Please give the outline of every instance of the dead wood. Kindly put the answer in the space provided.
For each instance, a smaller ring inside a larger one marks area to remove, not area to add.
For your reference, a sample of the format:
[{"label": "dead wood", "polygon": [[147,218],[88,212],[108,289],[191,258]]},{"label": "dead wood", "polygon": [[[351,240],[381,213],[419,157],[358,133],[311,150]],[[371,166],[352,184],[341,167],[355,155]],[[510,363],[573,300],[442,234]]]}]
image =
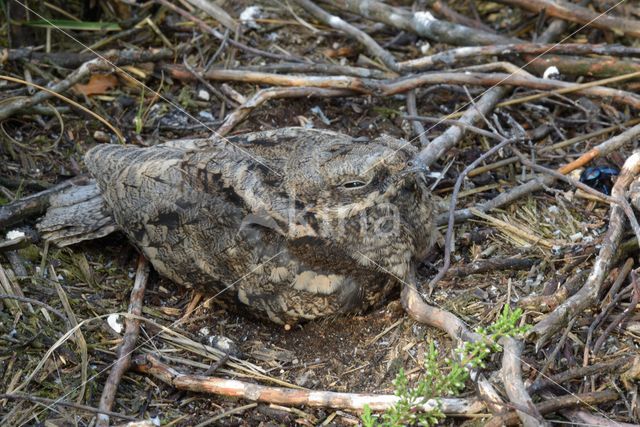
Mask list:
[{"label": "dead wood", "polygon": [[[48,88],[53,92],[62,93],[92,74],[99,71],[110,71],[112,67],[109,62],[102,58],[96,58],[86,62],[73,72],[66,78]],[[0,121],[5,119],[22,110],[39,104],[53,96],[50,92],[41,91],[30,97],[19,98],[11,102],[0,105]]]},{"label": "dead wood", "polygon": [[[605,340],[616,327],[622,327],[623,322],[634,312],[640,300],[640,286],[638,282],[637,274],[633,270],[631,273],[632,281],[629,287],[630,292],[632,296],[629,305],[618,315],[614,317],[595,343],[593,349],[593,355],[597,354]],[[620,294],[626,293],[624,290]]]},{"label": "dead wood", "polygon": [[372,20],[378,21],[399,29],[412,32],[434,41],[455,45],[484,45],[514,43],[518,41],[517,39],[460,25],[437,19],[428,12],[413,12],[372,0],[367,1],[355,0],[339,0],[331,3],[338,7]]},{"label": "dead wood", "polygon": [[504,412],[504,409],[507,404],[504,401],[499,393],[495,389],[489,380],[486,379],[484,375],[480,374],[476,383],[477,392],[479,396],[487,407],[493,414],[499,414]]},{"label": "dead wood", "polygon": [[626,423],[594,415],[584,410],[575,410],[567,409],[562,411],[563,416],[577,424],[587,425],[591,427],[637,427],[637,424]]},{"label": "dead wood", "polygon": [[528,270],[534,265],[540,262],[540,260],[535,258],[524,258],[517,256],[516,257],[502,258],[496,258],[476,261],[472,263],[449,269],[445,277],[465,277],[472,274],[481,274],[494,271],[511,270]]},{"label": "dead wood", "polygon": [[580,366],[571,368],[553,375],[536,379],[526,390],[531,394],[536,394],[546,388],[554,387],[560,384],[565,384],[570,381],[594,375],[603,375],[622,372],[629,368],[637,357],[636,355],[626,355],[604,362],[602,362],[587,366]]},{"label": "dead wood", "polygon": [[347,89],[326,89],[314,87],[292,87],[290,88],[271,88],[259,90],[253,96],[240,106],[234,112],[227,116],[222,124],[217,130],[217,134],[221,136],[227,135],[236,126],[241,122],[254,110],[268,101],[274,99],[309,97],[337,97],[352,96],[358,93]]},{"label": "dead wood", "polygon": [[[420,153],[418,157],[425,166],[429,167],[449,149],[456,145],[463,138],[465,128],[461,126],[454,126],[449,127],[445,132],[435,139],[425,148]],[[467,109],[459,120],[462,124],[474,125],[480,122],[483,116],[487,115],[503,97],[509,93],[507,88],[495,87],[485,92],[480,99],[476,101],[472,107]]]},{"label": "dead wood", "polygon": [[[44,308],[54,314],[63,321],[63,322],[67,327],[71,327],[69,320],[65,314],[58,310],[43,302],[36,300],[35,299],[17,295],[4,294],[0,294],[0,299],[7,299],[19,301],[28,304],[36,305]],[[4,272],[0,270],[0,275],[4,274]]]},{"label": "dead wood", "polygon": [[523,343],[511,337],[502,337],[499,343],[503,346],[502,373],[502,380],[507,394],[511,402],[516,409],[516,412],[524,427],[529,427],[538,426],[547,424],[527,392],[522,379],[521,366],[520,368]]},{"label": "dead wood", "polygon": [[[510,86],[521,87],[550,92],[536,97],[544,97],[557,94],[573,93],[601,98],[609,98],[616,102],[640,109],[640,97],[627,91],[600,86],[598,81],[583,85],[534,77],[523,74],[461,72],[445,72],[427,73],[387,80],[380,80],[343,76],[282,75],[278,74],[239,70],[215,69],[201,74],[206,78],[213,81],[230,81],[280,86],[292,86],[319,87],[329,89],[347,89],[370,95],[387,96],[403,93],[421,86],[441,84],[473,85],[489,87],[500,86]],[[164,67],[174,78],[190,82],[195,78],[182,67],[173,65]],[[624,77],[628,79],[640,76],[640,71]]]},{"label": "dead wood", "polygon": [[236,32],[238,29],[238,24],[224,9],[213,2],[204,0],[187,0],[189,3],[203,11],[226,27],[233,32]]},{"label": "dead wood", "polygon": [[[88,61],[95,59],[96,55],[90,52],[43,52],[28,48],[21,48],[19,49],[0,49],[0,57],[5,61],[25,61],[37,63],[50,64],[66,68],[76,68]],[[162,61],[171,59],[177,54],[179,54],[187,50],[185,45],[180,45],[173,49],[162,48],[110,50],[99,53],[100,55],[116,65],[121,66],[137,63]]]},{"label": "dead wood", "polygon": [[[563,396],[559,396],[536,404],[536,408],[539,413],[544,415],[549,414],[570,408],[579,407],[592,407],[599,404],[617,400],[618,394],[612,390],[605,390],[596,392],[575,394]],[[497,416],[488,421],[484,427],[497,427],[507,425],[520,425],[520,420],[516,411],[512,411],[506,414]]]},{"label": "dead wood", "polygon": [[558,67],[560,72],[564,74],[575,74],[604,77],[616,76],[637,71],[640,66],[636,62],[623,61],[613,58],[598,58],[592,61],[591,58],[556,56],[560,54],[567,55],[585,55],[594,54],[612,56],[640,56],[640,49],[618,45],[598,44],[600,45],[574,43],[558,44],[526,43],[495,45],[462,47],[443,51],[435,54],[398,63],[400,71],[425,71],[444,66],[451,67],[465,60],[475,60],[480,56],[489,56],[512,57],[518,55],[541,55],[533,62],[527,61],[527,68],[542,70],[554,65]]},{"label": "dead wood", "polygon": [[[184,374],[163,363],[155,356],[149,354],[137,357],[133,360],[133,369],[139,372],[149,374],[171,386],[180,390],[212,394],[283,405],[296,406],[319,407],[362,411],[366,403],[373,411],[383,411],[391,407],[399,398],[394,395],[384,395],[344,393],[325,391],[314,391],[265,386],[234,380],[196,375]],[[433,399],[415,409],[426,411],[431,410],[439,405],[441,410],[447,414],[475,414],[481,411],[484,405],[474,399],[446,398]]]},{"label": "dead wood", "polygon": [[399,69],[396,60],[388,51],[383,48],[369,35],[348,23],[338,16],[330,14],[309,0],[295,0],[296,3],[312,15],[327,25],[343,32],[360,42],[372,55],[381,61],[391,70],[396,71]]},{"label": "dead wood", "polygon": [[401,296],[402,305],[408,315],[417,321],[444,331],[453,339],[463,341],[477,341],[481,337],[475,333],[470,331],[465,323],[451,312],[429,305],[425,303],[416,288],[408,284],[404,284]]},{"label": "dead wood", "polygon": [[[205,33],[210,34],[217,39],[242,50],[262,57],[286,61],[304,62],[302,59],[289,55],[281,55],[269,52],[246,45],[231,38],[226,37],[221,33],[213,28],[204,21],[190,13],[178,7],[166,0],[155,0],[155,1],[172,10],[192,22],[196,23],[201,30]],[[197,2],[201,4],[200,0]]]},{"label": "dead wood", "polygon": [[557,291],[550,295],[533,295],[525,297],[518,302],[518,306],[530,310],[532,310],[543,313],[548,313],[554,310],[568,298],[575,294],[581,287],[589,271],[585,271],[577,274],[567,280]]},{"label": "dead wood", "polygon": [[[104,427],[109,425],[109,417],[105,411],[110,411],[114,403],[117,390],[121,379],[124,374],[131,366],[131,354],[135,350],[140,328],[140,320],[133,317],[125,319],[125,332],[120,346],[118,349],[116,362],[114,363],[104,386],[100,400],[99,408],[101,412],[97,418],[96,426]],[[149,273],[149,264],[141,254],[139,259],[133,288],[131,294],[128,313],[134,316],[142,316],[143,300]]]},{"label": "dead wood", "polygon": [[456,24],[460,24],[468,27],[477,29],[491,33],[495,33],[495,31],[490,27],[480,21],[482,20],[469,18],[462,14],[457,12],[446,4],[439,0],[436,0],[431,7],[437,14]]},{"label": "dead wood", "polygon": [[546,15],[604,30],[620,32],[633,37],[640,37],[640,22],[634,20],[612,16],[606,12],[613,10],[613,6],[603,13],[594,12],[587,8],[561,0],[498,0],[499,3],[516,6],[535,13],[545,13]]},{"label": "dead wood", "polygon": [[58,194],[74,185],[83,183],[89,179],[85,176],[78,176],[78,177],[65,181],[41,192],[25,197],[6,205],[0,207],[0,229],[6,228],[25,220],[31,217],[43,214],[49,206],[49,201],[51,196]]},{"label": "dead wood", "polygon": [[[622,267],[619,268],[614,282],[600,304],[601,310],[591,323],[588,330],[583,355],[583,364],[587,366],[589,359],[589,353],[592,348],[593,335],[596,330],[609,315],[612,309],[619,304],[619,300],[623,297],[623,293],[618,291],[631,271],[634,263],[633,258],[628,258],[625,262]],[[605,305],[605,301],[609,301],[609,303]]]},{"label": "dead wood", "polygon": [[[429,292],[431,293],[438,282],[447,272],[450,266],[452,247],[452,243],[455,209],[457,202],[457,198],[463,181],[466,177],[469,171],[475,168],[482,162],[515,141],[514,139],[503,139],[502,141],[480,156],[466,167],[459,175],[454,186],[450,201],[449,212],[448,225],[445,238],[444,257],[443,265],[436,275],[429,283]],[[478,115],[480,114],[476,111]]]},{"label": "dead wood", "polygon": [[566,76],[573,76],[577,77],[586,76],[598,78],[605,78],[617,76],[639,71],[640,65],[636,60],[627,60],[619,58],[608,57],[574,56],[545,55],[538,57],[532,58],[527,61],[526,69],[541,76],[549,67],[556,67],[561,75]]}]

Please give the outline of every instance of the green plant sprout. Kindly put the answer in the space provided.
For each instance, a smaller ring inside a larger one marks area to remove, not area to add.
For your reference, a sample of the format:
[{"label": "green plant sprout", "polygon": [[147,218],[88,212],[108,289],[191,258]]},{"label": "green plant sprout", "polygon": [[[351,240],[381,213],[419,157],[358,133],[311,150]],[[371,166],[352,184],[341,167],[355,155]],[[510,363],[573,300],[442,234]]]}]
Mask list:
[{"label": "green plant sprout", "polygon": [[[456,357],[440,361],[434,341],[430,342],[423,364],[424,374],[412,388],[404,372],[401,368],[393,383],[395,388],[394,394],[399,398],[395,405],[380,415],[374,415],[368,405],[364,407],[361,419],[364,427],[396,427],[410,425],[433,426],[446,417],[438,398],[442,396],[454,396],[463,391],[472,371],[477,368],[484,368],[489,355],[502,350],[497,341],[504,336],[511,337],[523,334],[529,329],[529,325],[519,325],[523,312],[520,308],[513,310],[506,304],[495,322],[486,327],[478,327],[475,332],[482,338],[475,342],[467,342],[461,347],[455,350]],[[436,401],[434,408],[426,411],[422,407],[432,399]]]}]

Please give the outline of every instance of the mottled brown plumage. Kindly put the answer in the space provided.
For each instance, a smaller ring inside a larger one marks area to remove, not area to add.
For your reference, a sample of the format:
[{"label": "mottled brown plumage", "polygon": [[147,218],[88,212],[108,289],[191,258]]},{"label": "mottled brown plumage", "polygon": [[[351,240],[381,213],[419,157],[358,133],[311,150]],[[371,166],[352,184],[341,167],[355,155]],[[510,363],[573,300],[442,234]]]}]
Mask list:
[{"label": "mottled brown plumage", "polygon": [[363,309],[376,303],[401,280],[411,280],[415,265],[429,250],[433,234],[434,203],[421,172],[410,164],[417,150],[406,142],[387,136],[367,141],[332,132],[297,128],[288,128],[233,137],[228,142],[216,139],[176,141],[147,148],[113,145],[99,146],[88,152],[85,160],[116,223],[142,251],[161,274],[176,282],[238,303],[245,311],[283,323]]}]

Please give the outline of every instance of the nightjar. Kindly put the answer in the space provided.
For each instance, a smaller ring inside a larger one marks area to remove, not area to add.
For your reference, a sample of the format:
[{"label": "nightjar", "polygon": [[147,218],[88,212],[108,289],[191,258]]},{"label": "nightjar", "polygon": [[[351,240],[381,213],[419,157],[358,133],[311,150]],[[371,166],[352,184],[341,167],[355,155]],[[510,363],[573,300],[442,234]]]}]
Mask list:
[{"label": "nightjar", "polygon": [[[86,165],[96,181],[92,209],[103,212],[100,236],[118,227],[140,249],[160,274],[178,283],[236,303],[243,311],[283,324],[340,313],[363,310],[375,304],[403,281],[413,282],[415,266],[428,252],[434,236],[435,203],[426,182],[423,170],[412,163],[417,151],[410,143],[384,135],[372,140],[358,139],[330,131],[296,128],[286,128],[231,137],[175,141],[146,148],[105,144],[94,148],[85,155]],[[46,233],[66,229],[49,216],[39,226]],[[79,207],[79,215],[86,214],[87,208]]]}]

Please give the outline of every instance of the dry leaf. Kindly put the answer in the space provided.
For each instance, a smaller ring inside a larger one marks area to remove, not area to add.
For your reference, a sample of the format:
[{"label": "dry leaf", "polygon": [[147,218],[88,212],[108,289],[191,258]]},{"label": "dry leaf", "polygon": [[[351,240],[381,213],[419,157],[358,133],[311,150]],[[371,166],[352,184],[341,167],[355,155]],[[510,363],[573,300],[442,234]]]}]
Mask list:
[{"label": "dry leaf", "polygon": [[75,91],[76,91],[87,96],[105,94],[118,86],[118,80],[116,76],[112,74],[93,74],[87,84],[78,84],[74,86]]}]

